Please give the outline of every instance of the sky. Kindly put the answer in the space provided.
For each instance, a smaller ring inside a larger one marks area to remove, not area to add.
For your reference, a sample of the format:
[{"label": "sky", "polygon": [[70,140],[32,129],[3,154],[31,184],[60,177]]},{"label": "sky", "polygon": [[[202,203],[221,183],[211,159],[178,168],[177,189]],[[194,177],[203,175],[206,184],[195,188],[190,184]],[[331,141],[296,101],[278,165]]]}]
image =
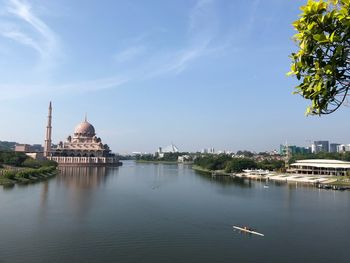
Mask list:
[{"label": "sky", "polygon": [[22,143],[43,143],[49,100],[53,105],[53,142],[58,143],[74,132],[74,127],[84,119],[85,113],[104,143],[109,144],[113,151],[122,154],[138,151],[150,152],[173,143],[182,151],[194,151],[210,147],[220,150],[244,150],[261,151],[278,149],[280,142],[305,146],[312,140],[327,140],[340,143],[350,143],[348,118],[350,111],[348,107],[343,107],[332,115],[320,117],[304,116],[308,102],[298,95],[291,95],[297,80],[286,76],[290,66],[290,53],[297,50],[297,45],[291,39],[294,33],[291,23],[298,18],[299,8],[307,0],[146,0],[103,0],[99,1],[37,0],[0,0],[0,140],[16,141]]}]

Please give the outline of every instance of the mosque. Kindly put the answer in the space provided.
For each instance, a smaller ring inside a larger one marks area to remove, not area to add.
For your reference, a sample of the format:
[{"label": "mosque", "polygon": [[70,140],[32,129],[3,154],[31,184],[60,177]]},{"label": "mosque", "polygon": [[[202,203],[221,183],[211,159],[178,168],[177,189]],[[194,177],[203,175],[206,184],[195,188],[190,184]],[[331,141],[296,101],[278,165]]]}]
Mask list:
[{"label": "mosque", "polygon": [[48,121],[46,129],[46,135],[44,147],[44,157],[50,160],[56,161],[61,166],[118,166],[122,164],[117,157],[111,151],[107,144],[103,144],[101,138],[97,137],[94,126],[88,122],[86,116],[84,121],[78,124],[75,129],[73,136],[68,136],[65,142],[60,142],[56,147],[52,148],[52,141],[51,137],[52,129],[51,123],[52,119],[52,105],[50,101],[49,108]]}]

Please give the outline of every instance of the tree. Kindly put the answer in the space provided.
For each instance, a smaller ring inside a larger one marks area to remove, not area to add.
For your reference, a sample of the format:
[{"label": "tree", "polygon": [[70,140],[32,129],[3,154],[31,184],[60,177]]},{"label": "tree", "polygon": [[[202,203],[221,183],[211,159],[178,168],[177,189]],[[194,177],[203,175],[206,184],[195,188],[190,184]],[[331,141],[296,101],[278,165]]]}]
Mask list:
[{"label": "tree", "polygon": [[301,7],[302,12],[299,19],[293,23],[294,28],[299,32],[293,37],[299,47],[299,52],[291,54],[292,63],[291,70],[287,75],[294,75],[301,82],[295,87],[296,91],[294,93],[299,94],[312,102],[305,113],[319,115],[332,113],[338,109],[344,102],[348,94],[350,86],[349,80],[350,76],[350,58],[349,54],[350,50],[350,0],[321,0],[319,1],[309,0],[306,5]]},{"label": "tree", "polygon": [[9,165],[20,166],[27,158],[27,156],[23,153],[16,152],[10,151],[0,151],[0,163]]},{"label": "tree", "polygon": [[245,169],[253,169],[257,168],[257,165],[255,161],[250,159],[244,158],[235,158],[228,162],[225,169],[226,172],[240,172]]}]

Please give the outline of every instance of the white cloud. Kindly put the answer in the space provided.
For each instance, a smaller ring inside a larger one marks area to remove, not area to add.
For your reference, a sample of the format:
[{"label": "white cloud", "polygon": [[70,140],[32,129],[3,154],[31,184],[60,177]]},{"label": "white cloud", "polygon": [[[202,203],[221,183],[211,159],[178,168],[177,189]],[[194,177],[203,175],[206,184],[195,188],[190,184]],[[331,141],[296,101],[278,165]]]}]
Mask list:
[{"label": "white cloud", "polygon": [[14,29],[10,30],[2,31],[2,36],[12,39],[24,45],[26,45],[34,49],[41,54],[44,54],[44,51],[38,43],[30,37],[28,35],[24,34],[21,32]]}]

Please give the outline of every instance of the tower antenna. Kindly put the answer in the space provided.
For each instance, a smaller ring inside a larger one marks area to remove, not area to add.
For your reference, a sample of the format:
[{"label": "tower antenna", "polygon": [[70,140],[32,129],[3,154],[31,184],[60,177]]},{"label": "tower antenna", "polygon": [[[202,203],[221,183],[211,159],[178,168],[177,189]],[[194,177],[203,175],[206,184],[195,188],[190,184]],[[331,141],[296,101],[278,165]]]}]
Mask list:
[{"label": "tower antenna", "polygon": [[285,168],[287,169],[289,168],[289,164],[290,154],[289,148],[287,140],[286,141],[285,148],[286,152],[285,161]]}]

